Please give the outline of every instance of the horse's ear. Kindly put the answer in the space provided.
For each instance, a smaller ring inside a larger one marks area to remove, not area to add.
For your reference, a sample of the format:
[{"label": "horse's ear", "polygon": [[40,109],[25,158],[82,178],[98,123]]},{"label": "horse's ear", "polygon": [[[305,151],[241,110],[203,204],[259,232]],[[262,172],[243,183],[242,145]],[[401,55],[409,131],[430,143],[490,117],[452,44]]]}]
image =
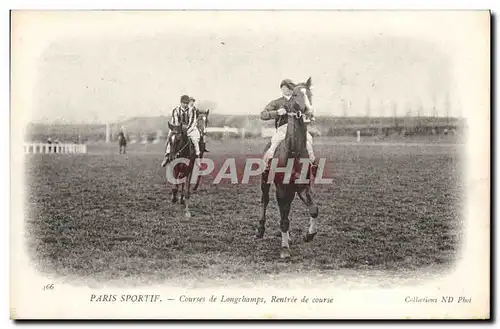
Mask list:
[{"label": "horse's ear", "polygon": [[306,85],[308,89],[311,87],[312,83],[312,79],[313,78],[309,77],[306,82]]},{"label": "horse's ear", "polygon": [[210,109],[207,109],[206,112],[207,117],[209,114]]}]

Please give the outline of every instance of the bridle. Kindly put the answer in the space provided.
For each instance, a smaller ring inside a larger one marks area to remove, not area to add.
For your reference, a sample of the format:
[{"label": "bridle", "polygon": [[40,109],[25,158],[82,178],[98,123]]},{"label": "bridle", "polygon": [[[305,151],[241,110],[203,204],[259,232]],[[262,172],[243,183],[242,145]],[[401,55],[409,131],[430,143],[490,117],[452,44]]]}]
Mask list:
[{"label": "bridle", "polygon": [[200,127],[200,122],[202,122],[203,128],[203,130],[199,129],[201,136],[205,136],[207,132],[206,133],[206,128],[208,124],[208,118],[205,114],[198,116],[198,120],[197,124],[198,128]]},{"label": "bridle", "polygon": [[[285,109],[287,109],[287,115],[293,117],[297,117],[295,118],[300,119],[304,114],[305,113],[301,110],[295,111],[288,111],[289,109],[293,109],[296,103],[295,100],[296,95],[292,94],[292,96],[286,101],[285,105]],[[309,96],[305,95],[303,96],[307,97]]]},{"label": "bridle", "polygon": [[294,117],[294,116],[298,119],[299,119],[304,115],[302,111],[300,110],[296,112],[287,112],[287,116],[288,115],[292,117]]}]

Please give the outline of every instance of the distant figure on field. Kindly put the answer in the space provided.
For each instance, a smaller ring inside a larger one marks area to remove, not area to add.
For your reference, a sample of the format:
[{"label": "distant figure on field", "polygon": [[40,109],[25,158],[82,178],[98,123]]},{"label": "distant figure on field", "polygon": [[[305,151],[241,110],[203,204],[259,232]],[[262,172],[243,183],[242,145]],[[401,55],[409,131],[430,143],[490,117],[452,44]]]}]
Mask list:
[{"label": "distant figure on field", "polygon": [[[48,145],[52,144],[52,141],[50,137],[48,137],[47,142],[47,144],[50,144]],[[48,148],[49,153],[50,152],[52,152],[52,148],[50,145]]]},{"label": "distant figure on field", "polygon": [[118,134],[119,152],[119,154],[122,154],[122,148],[123,150],[123,154],[127,153],[126,152],[126,150],[127,140],[124,126],[121,126],[120,131]]}]

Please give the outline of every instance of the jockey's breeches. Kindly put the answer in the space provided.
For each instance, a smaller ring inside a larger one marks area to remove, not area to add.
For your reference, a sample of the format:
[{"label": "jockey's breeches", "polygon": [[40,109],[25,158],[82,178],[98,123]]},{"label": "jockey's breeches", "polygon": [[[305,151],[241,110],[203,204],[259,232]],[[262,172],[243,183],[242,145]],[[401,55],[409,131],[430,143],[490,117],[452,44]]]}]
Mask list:
[{"label": "jockey's breeches", "polygon": [[196,154],[197,155],[201,154],[200,153],[199,140],[200,142],[200,134],[198,129],[192,129],[192,130],[188,132],[188,136],[191,140],[195,148]]}]

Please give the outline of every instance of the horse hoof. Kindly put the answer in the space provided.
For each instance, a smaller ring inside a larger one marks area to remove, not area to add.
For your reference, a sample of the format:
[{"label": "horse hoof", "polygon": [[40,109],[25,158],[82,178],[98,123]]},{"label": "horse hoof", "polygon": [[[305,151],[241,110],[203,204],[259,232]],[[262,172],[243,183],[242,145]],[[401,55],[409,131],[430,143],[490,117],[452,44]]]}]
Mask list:
[{"label": "horse hoof", "polygon": [[186,218],[191,218],[191,213],[190,212],[186,212],[185,215]]},{"label": "horse hoof", "polygon": [[257,229],[255,234],[256,238],[263,238],[265,230],[264,228],[259,228]]},{"label": "horse hoof", "polygon": [[282,250],[280,254],[280,258],[283,259],[287,259],[291,257],[290,252],[288,249],[289,248],[282,248]]},{"label": "horse hoof", "polygon": [[313,233],[306,233],[306,235],[304,237],[304,241],[307,242],[311,242],[314,238],[316,236],[317,232]]}]

